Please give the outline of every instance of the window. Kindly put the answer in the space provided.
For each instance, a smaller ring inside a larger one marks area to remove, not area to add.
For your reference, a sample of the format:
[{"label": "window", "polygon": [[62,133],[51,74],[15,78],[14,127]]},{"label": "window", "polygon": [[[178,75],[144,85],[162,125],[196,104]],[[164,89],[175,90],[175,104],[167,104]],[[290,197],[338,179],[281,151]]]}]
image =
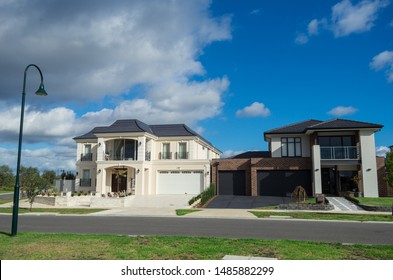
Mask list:
[{"label": "window", "polygon": [[80,186],[85,187],[89,187],[91,186],[91,182],[90,171],[89,169],[83,169],[82,176],[82,178],[80,180]]},{"label": "window", "polygon": [[92,161],[92,145],[90,144],[85,144],[84,147],[84,152],[81,156],[81,160],[84,161]]},{"label": "window", "polygon": [[299,137],[282,137],[281,140],[281,145],[282,157],[301,157],[302,153],[301,148],[301,138]]},{"label": "window", "polygon": [[178,159],[187,159],[187,143],[183,142],[181,143],[179,143]]},{"label": "window", "polygon": [[171,159],[170,147],[170,143],[163,143],[162,155],[161,158],[164,159]]}]

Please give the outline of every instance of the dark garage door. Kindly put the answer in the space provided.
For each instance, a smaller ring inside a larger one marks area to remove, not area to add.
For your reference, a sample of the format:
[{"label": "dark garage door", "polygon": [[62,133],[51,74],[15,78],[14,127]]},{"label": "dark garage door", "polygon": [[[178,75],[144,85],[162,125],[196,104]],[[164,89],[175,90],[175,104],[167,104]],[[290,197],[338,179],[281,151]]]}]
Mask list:
[{"label": "dark garage door", "polygon": [[221,195],[245,195],[246,184],[245,177],[245,171],[220,171],[219,174],[219,180],[218,185],[219,183],[218,194]]},{"label": "dark garage door", "polygon": [[308,196],[312,196],[311,181],[311,172],[307,170],[298,170],[294,171],[290,170],[278,170],[273,171],[257,171],[258,189],[258,195],[265,196],[285,196],[289,193],[292,193],[295,188],[300,185],[306,190]]}]

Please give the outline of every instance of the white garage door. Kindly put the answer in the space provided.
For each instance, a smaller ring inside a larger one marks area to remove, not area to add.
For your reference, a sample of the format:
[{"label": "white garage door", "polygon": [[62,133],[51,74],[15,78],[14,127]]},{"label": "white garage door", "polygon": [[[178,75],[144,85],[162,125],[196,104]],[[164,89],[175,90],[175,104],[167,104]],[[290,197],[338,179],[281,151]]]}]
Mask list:
[{"label": "white garage door", "polygon": [[159,171],[157,178],[157,194],[200,194],[203,190],[203,171]]}]

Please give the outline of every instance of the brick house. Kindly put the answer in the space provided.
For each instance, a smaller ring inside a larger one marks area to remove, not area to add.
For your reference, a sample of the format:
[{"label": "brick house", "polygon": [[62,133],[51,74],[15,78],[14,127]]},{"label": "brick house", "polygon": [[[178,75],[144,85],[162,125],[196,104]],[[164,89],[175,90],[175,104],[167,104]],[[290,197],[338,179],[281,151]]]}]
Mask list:
[{"label": "brick house", "polygon": [[327,121],[308,120],[264,132],[264,138],[268,143],[270,151],[264,151],[247,152],[228,159],[216,159],[212,161],[212,182],[216,184],[218,194],[223,195],[276,196],[287,196],[299,185],[303,186],[310,197],[322,193],[328,195],[336,195],[348,191],[355,191],[367,197],[376,197],[380,195],[387,195],[386,184],[383,180],[384,168],[383,158],[376,158],[374,133],[382,129],[382,125],[342,119],[335,119]]}]

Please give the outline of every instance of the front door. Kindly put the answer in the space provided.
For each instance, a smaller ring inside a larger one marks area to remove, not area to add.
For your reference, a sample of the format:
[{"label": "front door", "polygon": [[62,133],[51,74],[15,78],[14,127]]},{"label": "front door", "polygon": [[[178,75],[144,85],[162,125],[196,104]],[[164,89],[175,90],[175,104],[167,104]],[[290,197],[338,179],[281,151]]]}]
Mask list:
[{"label": "front door", "polygon": [[332,194],[336,195],[337,193],[336,171],[335,169],[336,168],[322,168],[322,172],[321,176],[322,182],[322,190],[323,194]]},{"label": "front door", "polygon": [[127,190],[127,172],[122,172],[116,171],[112,173],[112,188],[111,186],[112,192],[122,192]]}]

